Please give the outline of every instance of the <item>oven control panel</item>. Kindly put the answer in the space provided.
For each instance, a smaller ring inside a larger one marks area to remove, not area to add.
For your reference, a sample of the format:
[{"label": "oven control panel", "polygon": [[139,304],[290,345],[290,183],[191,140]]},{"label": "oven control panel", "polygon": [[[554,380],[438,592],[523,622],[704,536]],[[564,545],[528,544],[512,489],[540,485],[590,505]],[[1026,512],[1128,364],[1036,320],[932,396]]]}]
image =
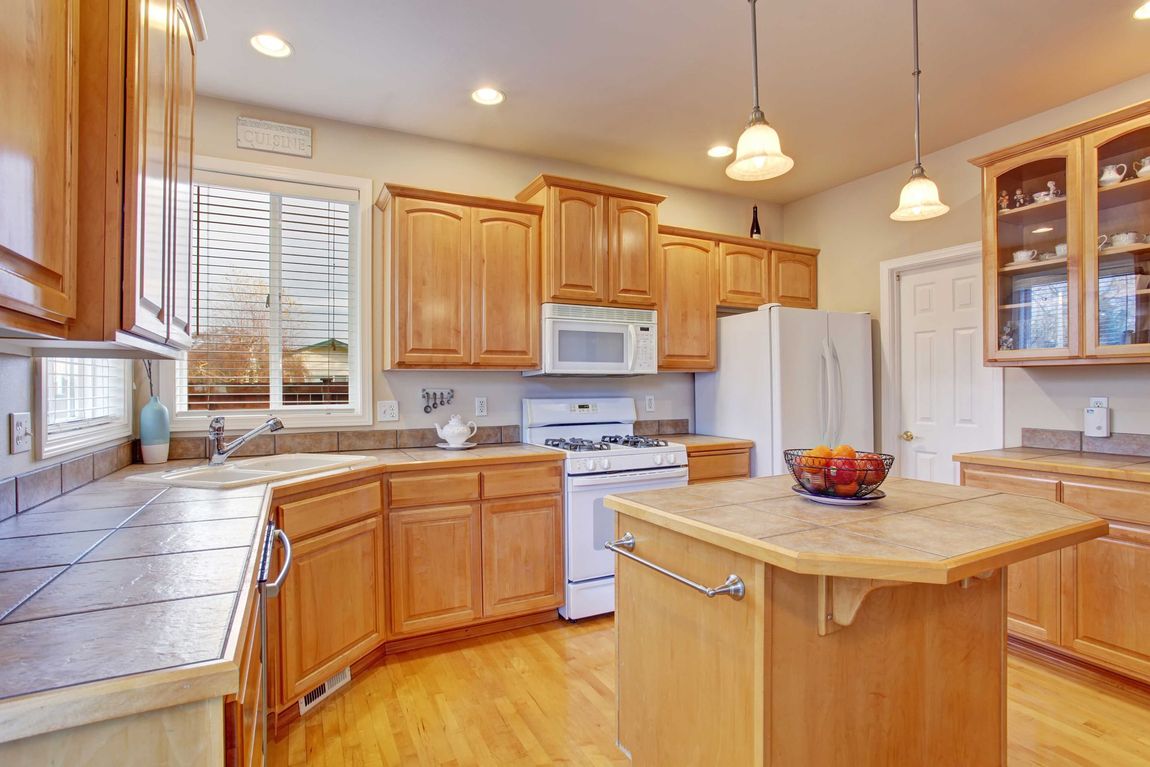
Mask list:
[{"label": "oven control panel", "polygon": [[635,365],[636,372],[646,372],[653,373],[657,372],[657,336],[656,325],[638,325],[636,329],[635,338],[636,336]]}]

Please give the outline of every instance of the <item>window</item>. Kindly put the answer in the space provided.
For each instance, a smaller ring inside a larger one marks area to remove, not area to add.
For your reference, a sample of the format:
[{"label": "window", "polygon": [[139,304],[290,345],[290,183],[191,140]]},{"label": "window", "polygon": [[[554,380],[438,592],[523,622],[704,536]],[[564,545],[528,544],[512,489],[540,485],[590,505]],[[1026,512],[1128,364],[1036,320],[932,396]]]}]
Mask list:
[{"label": "window", "polygon": [[47,458],[131,435],[131,395],[129,362],[125,360],[74,358],[47,358],[39,361],[39,426],[41,458]]},{"label": "window", "polygon": [[175,366],[173,429],[201,429],[214,415],[232,415],[228,425],[241,426],[275,413],[289,426],[370,424],[369,338],[362,313],[370,308],[365,237],[369,230],[370,181],[206,160],[199,165],[193,189],[191,348]]}]

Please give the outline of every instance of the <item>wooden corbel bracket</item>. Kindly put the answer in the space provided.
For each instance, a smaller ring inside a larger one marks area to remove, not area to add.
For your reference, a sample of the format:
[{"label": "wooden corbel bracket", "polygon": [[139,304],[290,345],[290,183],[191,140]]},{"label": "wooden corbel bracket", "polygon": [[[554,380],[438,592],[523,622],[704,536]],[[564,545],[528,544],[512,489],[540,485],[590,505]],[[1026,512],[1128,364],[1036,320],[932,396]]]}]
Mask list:
[{"label": "wooden corbel bracket", "polygon": [[867,596],[878,589],[909,585],[907,582],[819,575],[818,580],[818,636],[825,636],[848,626],[852,625],[861,607]]}]

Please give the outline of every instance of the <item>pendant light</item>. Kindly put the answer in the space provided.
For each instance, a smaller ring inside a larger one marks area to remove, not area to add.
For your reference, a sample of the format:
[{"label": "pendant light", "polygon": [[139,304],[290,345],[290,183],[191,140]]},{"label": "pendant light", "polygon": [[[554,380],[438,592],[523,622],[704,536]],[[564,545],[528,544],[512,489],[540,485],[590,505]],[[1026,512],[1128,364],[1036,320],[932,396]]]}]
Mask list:
[{"label": "pendant light", "polygon": [[757,47],[756,0],[749,0],[751,11],[751,26],[753,77],[753,107],[748,124],[737,142],[736,159],[726,167],[726,174],[733,179],[743,181],[758,181],[777,177],[789,171],[794,165],[793,159],[782,153],[778,134],[767,122],[759,105],[759,92]]},{"label": "pendant light", "polygon": [[921,102],[919,81],[921,73],[919,64],[918,21],[918,0],[912,0],[914,66],[915,96],[915,163],[908,181],[901,190],[898,208],[890,214],[890,218],[896,221],[920,221],[941,216],[949,211],[949,207],[940,201],[937,185],[926,175],[921,162],[921,143],[920,139],[921,123]]}]

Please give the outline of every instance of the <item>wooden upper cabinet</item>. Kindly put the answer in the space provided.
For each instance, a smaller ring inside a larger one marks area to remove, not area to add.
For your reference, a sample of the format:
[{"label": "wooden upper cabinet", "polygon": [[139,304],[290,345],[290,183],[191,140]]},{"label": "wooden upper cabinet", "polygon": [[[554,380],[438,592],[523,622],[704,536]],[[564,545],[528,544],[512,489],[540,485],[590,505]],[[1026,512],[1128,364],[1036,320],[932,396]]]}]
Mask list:
[{"label": "wooden upper cabinet", "polygon": [[468,365],[471,360],[471,268],[470,247],[472,210],[462,205],[398,197],[395,203],[393,285],[394,312],[391,316],[395,363],[410,367],[425,365]]},{"label": "wooden upper cabinet", "polygon": [[608,202],[608,265],[611,303],[653,307],[657,302],[659,277],[657,204],[613,197]]},{"label": "wooden upper cabinet", "polygon": [[[985,329],[985,359],[988,365],[1011,366],[1135,363],[1150,361],[1150,244],[1144,241],[1150,226],[1150,175],[1139,176],[1135,163],[1150,156],[1150,100],[971,160],[982,172]],[[1114,242],[1111,235],[1130,232],[1139,236]]]},{"label": "wooden upper cabinet", "polygon": [[170,233],[171,258],[169,343],[180,348],[189,348],[192,342],[191,333],[193,196],[192,192],[193,140],[194,93],[196,64],[195,38],[189,13],[183,3],[176,3],[174,19],[171,106],[171,129],[170,150],[171,164],[169,198],[172,207]]},{"label": "wooden upper cabinet", "polygon": [[387,367],[392,368],[466,368],[531,369],[539,366],[541,325],[540,302],[540,207],[533,205],[387,185],[376,204],[385,211],[385,320],[388,330]]},{"label": "wooden upper cabinet", "polygon": [[491,209],[474,209],[472,217],[471,258],[472,292],[472,319],[474,363],[481,366],[536,366],[540,358],[541,318],[539,223],[539,215]]},{"label": "wooden upper cabinet", "polygon": [[716,319],[715,288],[717,244],[713,241],[663,234],[660,239],[662,285],[659,324],[659,369],[703,371],[714,370],[716,363]]},{"label": "wooden upper cabinet", "polygon": [[769,254],[768,248],[724,242],[720,242],[718,257],[718,304],[725,307],[738,308],[756,308],[769,302],[768,282]]},{"label": "wooden upper cabinet", "polygon": [[817,309],[817,256],[807,252],[796,252],[784,250],[772,249],[770,253],[769,270],[769,301],[791,307]]},{"label": "wooden upper cabinet", "polygon": [[0,40],[4,63],[0,70],[0,90],[4,101],[0,114],[0,156],[8,158],[0,163],[0,326],[62,336],[62,324],[75,313],[75,219],[76,211],[75,186],[78,127],[75,106],[78,91],[77,40],[81,0],[17,0],[5,4]]},{"label": "wooden upper cabinet", "polygon": [[541,174],[516,196],[518,200],[543,205],[543,299],[548,302],[600,305],[613,305],[651,309],[658,305],[658,205],[665,197],[595,183]]}]

